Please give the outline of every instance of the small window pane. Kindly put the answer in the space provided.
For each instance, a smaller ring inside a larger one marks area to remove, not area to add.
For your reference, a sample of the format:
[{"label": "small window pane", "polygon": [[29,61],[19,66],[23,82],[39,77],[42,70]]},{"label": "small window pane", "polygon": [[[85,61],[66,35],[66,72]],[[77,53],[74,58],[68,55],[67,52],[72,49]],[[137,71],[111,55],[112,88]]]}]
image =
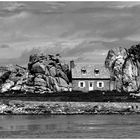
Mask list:
[{"label": "small window pane", "polygon": [[100,81],[99,86],[100,87],[102,87],[102,83]]},{"label": "small window pane", "polygon": [[97,84],[98,89],[99,88],[103,88],[104,86],[104,82],[102,81],[98,81]]},{"label": "small window pane", "polygon": [[99,69],[95,69],[94,72],[95,74],[99,74]]},{"label": "small window pane", "polygon": [[80,88],[84,88],[85,86],[85,82],[83,81],[79,81],[78,85]]},{"label": "small window pane", "polygon": [[86,74],[86,72],[87,74],[86,69],[81,69],[81,73],[84,74]]},{"label": "small window pane", "polygon": [[80,85],[80,87],[83,87],[83,82],[81,82]]},{"label": "small window pane", "polygon": [[90,86],[91,88],[93,84],[91,83],[93,82],[90,82]]}]

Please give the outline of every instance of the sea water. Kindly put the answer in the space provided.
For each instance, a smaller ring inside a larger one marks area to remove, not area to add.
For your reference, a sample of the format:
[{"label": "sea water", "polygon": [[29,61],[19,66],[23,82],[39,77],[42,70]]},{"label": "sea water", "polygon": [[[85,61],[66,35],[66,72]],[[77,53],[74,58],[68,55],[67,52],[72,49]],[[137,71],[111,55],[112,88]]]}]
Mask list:
[{"label": "sea water", "polygon": [[0,118],[0,138],[140,138],[140,115],[1,115]]}]

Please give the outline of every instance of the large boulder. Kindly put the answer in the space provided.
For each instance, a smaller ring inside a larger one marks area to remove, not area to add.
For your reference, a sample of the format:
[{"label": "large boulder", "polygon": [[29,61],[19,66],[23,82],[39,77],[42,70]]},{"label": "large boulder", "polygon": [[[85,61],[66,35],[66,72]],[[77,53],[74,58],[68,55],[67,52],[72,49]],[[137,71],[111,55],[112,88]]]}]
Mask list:
[{"label": "large boulder", "polygon": [[134,50],[135,50],[135,47],[130,48],[131,50],[120,47],[119,48],[110,50],[109,51],[105,61],[105,66],[109,69],[112,76],[113,77],[115,78],[116,82],[116,87],[118,91],[132,92],[139,91],[140,85],[140,75],[139,68],[140,70],[138,58],[135,58],[136,54],[131,53],[134,51],[136,53]]},{"label": "large boulder", "polygon": [[49,69],[50,68],[46,66],[45,73],[46,76],[50,76],[51,75]]},{"label": "large boulder", "polygon": [[105,65],[110,71],[114,72],[114,68],[121,71],[120,72],[122,71],[120,70],[124,63],[128,55],[128,53],[126,49],[121,47],[117,48],[116,48],[109,50],[108,54],[105,61]]},{"label": "large boulder", "polygon": [[139,83],[140,81],[137,81],[138,73],[138,68],[132,60],[131,58],[128,58],[125,63],[122,69],[123,73],[122,76],[123,90],[126,91],[130,92],[137,91],[140,85]]},{"label": "large boulder", "polygon": [[29,86],[33,86],[34,84],[34,80],[35,76],[30,74],[29,74],[27,79],[27,83],[25,83]]},{"label": "large boulder", "polygon": [[14,66],[13,65],[9,66],[8,72],[6,72],[0,77],[1,91],[1,92],[12,91],[18,91],[16,90],[23,91],[24,93],[29,92],[34,93],[38,93],[42,94],[47,92],[51,93],[52,92],[56,92],[67,91],[69,86],[69,66],[66,64],[62,63],[61,59],[59,54],[55,55],[48,55],[44,53],[39,53],[41,52],[31,55],[29,58],[28,68],[27,69],[23,67],[18,65]]},{"label": "large boulder", "polygon": [[38,76],[39,77],[35,77],[34,81],[34,85],[37,86],[42,86],[46,87],[46,81],[40,77]]},{"label": "large boulder", "polygon": [[35,89],[35,86],[33,86],[23,85],[21,88],[22,93],[23,92],[27,92],[34,93]]},{"label": "large boulder", "polygon": [[59,87],[68,87],[68,85],[66,81],[62,78],[60,77],[56,77],[57,82]]},{"label": "large boulder", "polygon": [[[31,81],[33,80],[34,82],[32,83],[36,86],[41,86],[47,88],[51,91],[55,92],[62,91],[62,87],[66,89],[67,88],[68,90],[69,82],[70,82],[69,79],[70,78],[69,73],[70,73],[69,66],[66,64],[62,63],[61,59],[60,61],[60,56],[58,53],[55,57],[55,55],[49,55],[41,53],[39,53],[30,56],[28,65],[29,73],[35,77],[33,78],[28,78],[31,80],[28,80],[29,85],[31,85]],[[40,77],[36,76],[40,74]],[[62,79],[58,81],[58,78]]]},{"label": "large boulder", "polygon": [[58,77],[56,78],[58,86],[60,91],[68,91],[69,90],[69,86],[66,81],[62,78],[60,77]]},{"label": "large boulder", "polygon": [[105,61],[105,66],[109,69],[112,76],[116,79],[117,87],[116,87],[118,91],[121,91],[122,89],[122,85],[123,73],[122,68],[127,57],[127,50],[121,47],[117,48],[109,50],[108,54]]},{"label": "large boulder", "polygon": [[50,76],[55,77],[57,74],[57,70],[54,66],[50,66],[52,67],[49,67],[49,72]]},{"label": "large boulder", "polygon": [[45,66],[42,64],[38,62],[34,64],[33,63],[31,70],[32,73],[40,73],[45,74]]},{"label": "large boulder", "polygon": [[21,85],[15,85],[15,86],[10,89],[10,90],[15,91],[20,91],[22,87]]},{"label": "large boulder", "polygon": [[3,85],[2,83],[1,89],[1,93],[7,92],[7,91],[11,90],[11,87],[14,86],[14,82],[9,80],[7,80]]},{"label": "large boulder", "polygon": [[49,85],[50,90],[54,91],[55,92],[59,91],[59,90],[56,79],[55,77],[49,76],[49,77],[47,85]]},{"label": "large boulder", "polygon": [[1,84],[5,83],[8,78],[9,80],[10,74],[11,76],[11,71],[9,71],[5,72],[2,76],[1,74],[0,80],[0,84]]},{"label": "large boulder", "polygon": [[69,83],[69,81],[68,77],[61,69],[57,69],[57,77],[61,77],[62,78],[68,83]]}]

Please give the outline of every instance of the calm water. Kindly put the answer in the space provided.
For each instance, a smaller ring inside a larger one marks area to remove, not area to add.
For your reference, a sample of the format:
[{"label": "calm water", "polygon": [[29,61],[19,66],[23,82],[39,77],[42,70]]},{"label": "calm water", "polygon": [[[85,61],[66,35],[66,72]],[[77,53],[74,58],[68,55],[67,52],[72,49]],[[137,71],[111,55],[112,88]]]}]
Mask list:
[{"label": "calm water", "polygon": [[46,116],[40,115],[36,116],[30,115],[2,115],[4,116],[0,116],[0,137],[3,138],[140,138],[140,115],[87,115],[50,115]]}]

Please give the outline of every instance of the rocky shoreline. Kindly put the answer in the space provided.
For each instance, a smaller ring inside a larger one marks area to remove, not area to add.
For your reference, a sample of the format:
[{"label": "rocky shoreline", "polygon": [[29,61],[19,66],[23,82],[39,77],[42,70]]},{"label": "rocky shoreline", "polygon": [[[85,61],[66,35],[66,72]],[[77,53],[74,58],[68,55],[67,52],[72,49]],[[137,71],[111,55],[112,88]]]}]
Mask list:
[{"label": "rocky shoreline", "polygon": [[12,115],[26,115],[30,114],[39,115],[46,115],[44,114],[51,115],[67,115],[86,114],[98,114],[96,115],[105,114],[120,114],[124,115],[131,114],[139,114],[140,112],[140,103],[120,103],[114,102],[110,103],[100,102],[48,102],[30,101],[24,101],[16,100],[12,100],[10,101],[5,103],[3,102],[0,103],[0,114],[3,115],[7,115],[5,114]]}]

